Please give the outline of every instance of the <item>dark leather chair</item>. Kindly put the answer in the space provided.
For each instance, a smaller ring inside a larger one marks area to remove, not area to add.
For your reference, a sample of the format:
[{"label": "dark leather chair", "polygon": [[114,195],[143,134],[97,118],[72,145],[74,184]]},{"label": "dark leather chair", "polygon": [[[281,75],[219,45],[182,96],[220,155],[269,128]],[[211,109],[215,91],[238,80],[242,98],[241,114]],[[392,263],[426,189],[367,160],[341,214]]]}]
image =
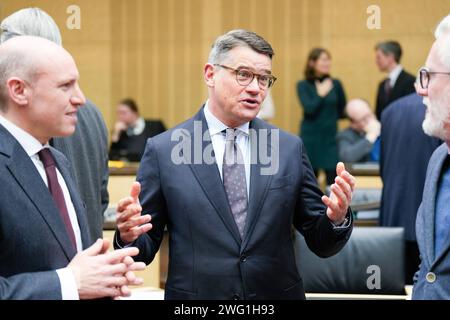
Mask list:
[{"label": "dark leather chair", "polygon": [[297,265],[303,280],[305,291],[311,293],[331,293],[376,294],[405,295],[404,268],[404,228],[370,227],[355,227],[350,239],[342,250],[334,256],[324,259],[317,256],[309,250],[303,237],[299,232],[295,231],[295,240]]}]

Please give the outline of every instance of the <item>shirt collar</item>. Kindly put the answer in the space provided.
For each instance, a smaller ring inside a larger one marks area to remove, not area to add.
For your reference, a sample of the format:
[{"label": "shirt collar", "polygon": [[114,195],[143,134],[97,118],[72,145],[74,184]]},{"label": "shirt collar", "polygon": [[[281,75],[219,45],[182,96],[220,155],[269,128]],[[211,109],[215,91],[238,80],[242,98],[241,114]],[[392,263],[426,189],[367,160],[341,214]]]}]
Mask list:
[{"label": "shirt collar", "polygon": [[403,69],[403,67],[399,64],[389,73],[389,77],[391,86],[393,86],[395,83],[399,75]]},{"label": "shirt collar", "polygon": [[[208,126],[210,135],[211,137],[215,135],[220,133],[225,130],[229,127],[222,122],[215,116],[214,116],[210,110],[208,101],[206,101],[205,106],[203,111],[204,111],[205,118]],[[239,134],[240,133],[244,133],[245,135],[249,135],[249,122],[247,122],[242,125],[234,129],[238,129]]]},{"label": "shirt collar", "polygon": [[145,127],[145,120],[141,117],[139,118],[138,118],[132,129],[133,134],[135,135],[139,135],[144,131]]},{"label": "shirt collar", "polygon": [[[15,137],[15,138],[25,151],[30,157],[38,153],[44,147],[37,139],[30,134],[2,116],[0,114],[0,124],[4,126],[7,131]],[[47,144],[45,146],[48,146],[48,142]]]}]

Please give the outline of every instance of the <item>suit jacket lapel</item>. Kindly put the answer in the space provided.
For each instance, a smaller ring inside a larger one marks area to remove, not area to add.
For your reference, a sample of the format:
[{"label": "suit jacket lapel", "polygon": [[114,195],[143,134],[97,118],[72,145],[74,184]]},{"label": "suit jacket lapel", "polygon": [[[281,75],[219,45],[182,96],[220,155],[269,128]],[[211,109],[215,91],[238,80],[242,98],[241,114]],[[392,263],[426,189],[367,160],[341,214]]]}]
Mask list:
[{"label": "suit jacket lapel", "polygon": [[[253,120],[250,124],[250,137],[251,153],[250,186],[249,199],[246,222],[242,247],[244,249],[249,240],[259,216],[263,204],[266,197],[268,186],[274,174],[262,174],[262,169],[266,166],[261,163],[261,153],[266,157],[269,149],[273,153],[271,142],[271,132],[270,128],[261,126],[263,122],[259,120]],[[261,150],[262,142],[267,149],[265,150]]]},{"label": "suit jacket lapel", "polygon": [[78,223],[80,230],[83,247],[85,249],[91,245],[92,241],[89,230],[86,215],[86,210],[80,197],[78,189],[75,184],[73,175],[70,170],[70,165],[65,157],[54,149],[52,147],[52,153],[56,161],[58,169],[63,177],[68,188],[70,195],[77,217]]},{"label": "suit jacket lapel", "polygon": [[446,149],[444,151],[436,161],[437,163],[432,168],[429,179],[430,179],[430,183],[428,185],[424,190],[424,194],[429,196],[424,197],[424,212],[426,216],[424,220],[425,225],[423,230],[425,230],[424,238],[425,242],[426,254],[430,267],[435,259],[434,237],[435,231],[435,207],[436,201],[437,191],[441,170],[447,155]]},{"label": "suit jacket lapel", "polygon": [[[190,130],[191,148],[192,146],[191,153],[192,157],[186,157],[186,160],[189,164],[198,182],[201,186],[205,194],[218,213],[223,222],[236,241],[240,246],[241,240],[240,235],[232,214],[220,174],[216,162],[209,164],[205,163],[203,157],[203,153],[207,148],[213,152],[211,143],[209,136],[208,127],[203,112],[203,107],[192,120],[193,124]],[[199,127],[201,123],[201,130],[202,138],[204,137],[208,139],[202,139],[202,158],[199,164],[192,163],[192,161],[195,157],[195,145],[199,140],[198,136],[200,132],[194,132],[194,127],[195,123]]]},{"label": "suit jacket lapel", "polygon": [[57,208],[49,191],[44,182],[41,178],[36,168],[29,157],[17,141],[15,139],[10,141],[14,144],[10,160],[6,165],[20,186],[27,195],[43,218],[51,231],[61,246],[69,261],[73,258],[76,252],[65,230],[65,227]]}]

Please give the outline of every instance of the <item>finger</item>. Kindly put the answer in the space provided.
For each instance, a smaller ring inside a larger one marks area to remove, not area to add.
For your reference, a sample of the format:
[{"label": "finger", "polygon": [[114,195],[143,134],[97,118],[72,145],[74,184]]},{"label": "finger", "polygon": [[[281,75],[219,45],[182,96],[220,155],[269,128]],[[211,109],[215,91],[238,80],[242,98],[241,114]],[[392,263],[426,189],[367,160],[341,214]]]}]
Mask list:
[{"label": "finger", "polygon": [[331,189],[336,196],[337,203],[341,211],[348,207],[348,202],[347,198],[345,194],[342,190],[337,184],[333,184],[331,187]]},{"label": "finger", "polygon": [[326,196],[322,196],[322,202],[327,206],[330,211],[331,209],[331,211],[333,215],[337,214],[340,210],[339,211],[339,207],[336,202],[333,202],[330,198]]},{"label": "finger", "polygon": [[133,271],[127,271],[125,274],[126,280],[127,278],[128,283],[134,283],[137,277],[135,275]]},{"label": "finger", "polygon": [[131,187],[130,194],[130,195],[134,200],[137,204],[139,201],[139,199],[138,198],[141,190],[141,186],[139,182],[135,181],[135,183],[134,181]]},{"label": "finger", "polygon": [[124,297],[129,297],[131,295],[131,291],[128,287],[128,286],[125,285],[120,287],[121,296]]},{"label": "finger", "polygon": [[350,203],[352,198],[352,193],[350,185],[343,179],[340,177],[336,177],[335,180],[338,185],[343,192],[344,192],[348,202]]},{"label": "finger", "polygon": [[134,256],[138,254],[139,253],[139,249],[135,247],[129,247],[127,248],[119,249],[105,254],[104,257],[107,263],[112,264],[114,264],[120,262],[127,256]]},{"label": "finger", "polygon": [[126,209],[121,211],[120,213],[119,209],[116,215],[116,222],[118,223],[125,222],[135,216],[141,216],[142,208],[140,205],[134,204],[130,204]]},{"label": "finger", "polygon": [[108,250],[110,246],[110,240],[106,238],[102,239],[103,241],[102,250],[101,248],[100,254],[104,254],[104,253],[108,252]]},{"label": "finger", "polygon": [[120,223],[122,228],[126,230],[128,230],[135,227],[143,225],[151,221],[151,216],[147,214],[146,215],[140,216],[134,216],[128,219],[122,223],[118,222]]},{"label": "finger", "polygon": [[344,171],[341,175],[341,179],[342,177],[350,186],[352,191],[353,191],[356,185],[356,178],[351,175],[348,171]]},{"label": "finger", "polygon": [[81,253],[89,256],[95,256],[101,253],[101,252],[103,245],[103,239],[97,239],[97,241],[92,245],[83,251]]},{"label": "finger", "polygon": [[345,166],[343,162],[338,162],[338,164],[336,166],[336,170],[337,176],[340,176],[341,175],[344,170],[345,172]]},{"label": "finger", "polygon": [[117,207],[116,212],[120,212],[119,213],[125,210],[127,206],[128,206],[133,203],[134,203],[134,199],[130,196],[123,198],[119,200]]},{"label": "finger", "polygon": [[134,262],[133,264],[129,265],[128,266],[128,270],[133,271],[141,271],[145,270],[146,266],[147,265],[143,262]]},{"label": "finger", "polygon": [[128,256],[124,258],[122,262],[123,263],[127,266],[127,268],[133,264],[134,262],[133,258],[132,258],[129,256]]}]

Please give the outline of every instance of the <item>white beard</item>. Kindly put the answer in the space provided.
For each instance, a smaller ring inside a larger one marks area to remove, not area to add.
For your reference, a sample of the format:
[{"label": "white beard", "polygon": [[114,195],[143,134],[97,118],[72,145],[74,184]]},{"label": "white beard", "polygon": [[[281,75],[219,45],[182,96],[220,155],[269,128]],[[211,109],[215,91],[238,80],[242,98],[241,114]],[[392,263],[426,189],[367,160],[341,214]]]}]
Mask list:
[{"label": "white beard", "polygon": [[427,107],[425,118],[422,124],[422,128],[427,135],[436,137],[444,141],[450,141],[450,130],[448,130],[450,127],[450,104],[446,103],[442,100],[436,101],[432,104],[426,96],[423,100],[423,102]]}]

